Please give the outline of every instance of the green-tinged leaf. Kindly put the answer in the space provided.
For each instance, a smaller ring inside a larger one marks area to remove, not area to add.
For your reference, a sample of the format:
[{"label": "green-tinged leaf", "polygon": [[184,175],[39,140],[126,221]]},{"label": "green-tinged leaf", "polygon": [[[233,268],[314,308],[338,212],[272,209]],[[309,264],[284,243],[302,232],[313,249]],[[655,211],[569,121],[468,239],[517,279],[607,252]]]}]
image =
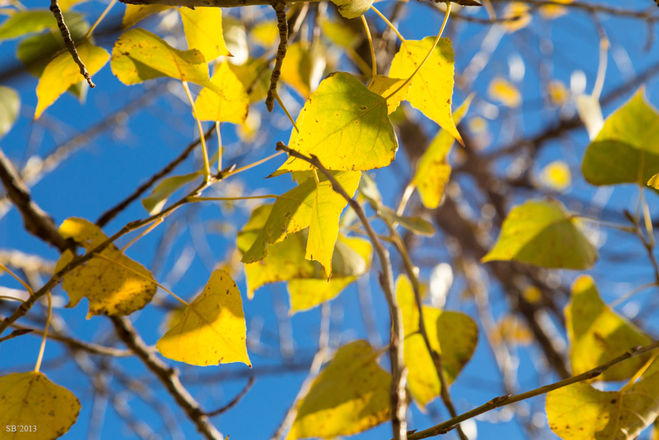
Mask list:
[{"label": "green-tinged leaf", "polygon": [[506,261],[512,260],[549,268],[560,268],[580,270],[590,268],[597,259],[597,251],[579,229],[577,221],[574,216],[568,213],[560,203],[553,201],[539,201],[531,200],[512,209],[503,224],[501,232],[494,247],[482,260],[484,262],[500,260]]},{"label": "green-tinged leaf", "polygon": [[[300,131],[293,130],[289,142],[289,147],[305,155],[315,155],[326,168],[334,170],[366,170],[386,166],[393,161],[398,145],[391,123],[388,118],[386,101],[380,96],[370,91],[355,77],[346,73],[337,73],[322,81],[315,91],[305,104],[297,119],[297,126]],[[281,166],[280,171],[310,170],[311,165],[300,159],[290,158]]]},{"label": "green-tinged leaf", "polygon": [[[23,373],[12,373],[0,377],[0,426],[2,426],[2,438],[6,440],[22,439],[49,440],[57,438],[65,434],[77,420],[81,406],[75,395],[65,388],[51,382],[44,374],[36,372],[27,372]],[[16,427],[36,426],[36,432],[10,432],[11,426]]]},{"label": "green-tinged leaf", "polygon": [[179,11],[183,25],[185,35],[189,49],[198,49],[203,55],[206,61],[211,61],[220,56],[230,55],[225,43],[222,30],[222,10],[218,7],[201,7],[192,9],[185,7],[180,7]]},{"label": "green-tinged leaf", "polygon": [[13,89],[4,86],[0,86],[0,137],[4,136],[12,127],[18,115],[20,108],[20,98],[17,92]]},{"label": "green-tinged leaf", "polygon": [[[444,129],[460,142],[462,141],[454,122],[451,111],[451,104],[454,82],[454,55],[450,40],[446,38],[442,38],[424,65],[418,71],[411,81],[411,85],[406,99],[413,106]],[[408,78],[416,70],[432,47],[434,37],[427,37],[420,41],[408,40],[402,43],[400,49],[393,58],[388,76],[394,78]]]},{"label": "green-tinged leaf", "polygon": [[[376,93],[387,99],[388,114],[393,113],[398,107],[401,101],[405,100],[412,82],[405,79],[393,78],[386,77],[388,76],[377,75],[369,85],[368,89]],[[391,97],[388,96],[394,93]]]},{"label": "green-tinged leaf", "polygon": [[432,236],[435,232],[434,226],[428,221],[420,217],[414,216],[403,216],[399,215],[389,207],[383,205],[379,208],[378,212],[381,216],[391,223],[397,223],[409,230],[415,233],[427,236]]},{"label": "green-tinged leaf", "polygon": [[[70,297],[69,307],[75,307],[84,296],[89,300],[88,318],[92,315],[126,315],[142,308],[148,303],[156,292],[157,286],[151,273],[137,262],[127,257],[111,243],[105,249],[82,265],[64,275],[62,286]],[[71,238],[88,251],[95,248],[107,240],[107,236],[95,225],[86,220],[78,218],[69,218],[63,222],[59,229],[61,235],[66,238]],[[59,271],[73,259],[72,251],[68,250],[62,254],[55,267],[55,272]]]},{"label": "green-tinged leaf", "polygon": [[358,43],[360,38],[349,26],[334,20],[324,18],[320,20],[320,27],[323,35],[332,43],[346,49],[351,49]]},{"label": "green-tinged leaf", "polygon": [[[631,323],[617,314],[602,301],[592,278],[585,275],[576,280],[572,287],[572,295],[570,303],[565,307],[565,312],[567,332],[570,343],[570,360],[573,374],[577,375],[603,364],[619,356],[631,348],[649,344],[652,340]],[[651,354],[635,357],[612,367],[599,376],[597,380],[615,381],[624,380],[632,377],[645,363]]]},{"label": "green-tinged leaf", "polygon": [[126,85],[132,85],[151,79],[162,77],[169,77],[191,82],[210,88],[219,92],[219,88],[210,82],[208,75],[208,70],[203,54],[197,49],[183,51],[173,48],[166,42],[156,35],[143,29],[136,28],[126,32],[118,38],[113,48],[111,65],[114,75]]},{"label": "green-tinged leaf", "polygon": [[[454,137],[445,130],[441,129],[437,134],[419,160],[417,164],[416,172],[412,183],[417,186],[421,200],[425,207],[432,209],[436,208],[440,203],[444,193],[445,186],[449,180],[451,171],[451,167],[448,161],[448,155],[454,142]],[[472,93],[460,106],[453,115],[454,122],[458,124],[467,112],[474,95]]]},{"label": "green-tinged leaf", "polygon": [[[31,10],[18,11],[10,15],[4,20],[0,26],[0,40],[13,39],[29,33],[41,32],[45,29],[57,29],[57,24],[52,13],[47,9],[35,9]],[[67,23],[72,14],[65,14],[64,18]]]},{"label": "green-tinged leaf", "polygon": [[645,184],[659,169],[659,113],[647,103],[644,97],[644,91],[642,87],[631,99],[607,118],[602,128],[586,150],[582,165],[582,172],[587,181],[594,185],[605,185],[625,183],[632,183]]},{"label": "green-tinged leaf", "polygon": [[252,59],[241,65],[231,64],[229,66],[238,79],[242,82],[244,89],[248,94],[250,104],[261,101],[266,97],[270,82],[270,62],[261,58]]},{"label": "green-tinged leaf", "polygon": [[347,19],[351,19],[356,18],[362,15],[372,6],[373,0],[331,0],[338,8],[340,15]]},{"label": "green-tinged leaf", "polygon": [[377,364],[377,352],[365,340],[357,340],[342,347],[337,351],[334,357],[313,382],[309,391],[298,405],[296,418],[287,437],[288,440],[311,438],[331,439],[339,436],[352,435],[373,427],[389,419],[390,415],[390,390],[391,376]]},{"label": "green-tinged leaf", "polygon": [[204,88],[200,93],[195,103],[197,114],[201,120],[208,120],[241,124],[245,122],[247,116],[249,104],[249,97],[245,89],[243,84],[229,66],[228,62],[222,62],[217,65],[211,81],[220,92]]},{"label": "green-tinged leaf", "polygon": [[190,303],[177,318],[173,319],[169,330],[158,340],[156,347],[163,356],[178,361],[200,366],[217,365],[223,363],[241,362],[251,367],[246,345],[246,327],[240,292],[228,272],[221,270],[217,270],[212,273],[208,282],[199,296]]},{"label": "green-tinged leaf", "polygon": [[[405,276],[400,276],[396,283],[396,294],[403,318],[403,325],[405,334],[404,351],[405,363],[408,368],[408,387],[415,400],[422,408],[436,397],[440,395],[441,389],[440,381],[433,360],[419,331],[419,316],[415,298],[411,283]],[[428,306],[422,306],[425,327],[431,347],[442,356],[442,365],[447,385],[453,383],[462,369],[471,358],[475,349],[478,339],[478,329],[476,323],[468,316],[460,312],[444,311]]]},{"label": "green-tinged leaf", "polygon": [[308,310],[334,298],[346,287],[361,275],[367,272],[371,265],[372,245],[368,240],[354,237],[338,237],[332,262],[334,274],[331,279],[293,279],[288,282],[288,287],[291,309],[291,314],[300,311]]},{"label": "green-tinged leaf", "polygon": [[578,383],[549,392],[546,399],[546,408],[549,425],[553,432],[564,440],[628,440],[637,438],[641,431],[651,424],[659,414],[659,373],[654,373],[631,385],[625,386],[619,391],[600,391],[585,383]]},{"label": "green-tinged leaf", "polygon": [[170,6],[160,5],[138,5],[126,4],[124,15],[122,21],[122,27],[127,28],[131,27],[150,16],[171,8]]},{"label": "green-tinged leaf", "polygon": [[142,205],[151,215],[161,211],[169,197],[177,190],[186,184],[195,180],[200,176],[200,171],[188,174],[168,177],[162,180],[153,190],[150,195],[142,200]]},{"label": "green-tinged leaf", "polygon": [[[309,227],[309,236],[306,249],[306,258],[321,262],[325,268],[327,274],[331,273],[331,258],[338,231],[339,216],[347,204],[343,198],[332,190],[330,182],[322,178],[317,186],[315,178],[310,177],[291,190],[277,198],[266,221],[252,245],[245,253],[242,260],[245,263],[253,263],[265,257],[267,253],[267,245],[280,241],[286,236]],[[361,173],[356,172],[335,173],[335,177],[349,195],[353,195],[358,185]]]},{"label": "green-tinged leaf", "polygon": [[[36,89],[38,99],[38,103],[35,112],[35,119],[39,118],[45,109],[55,102],[57,98],[73,85],[79,82],[82,78],[78,66],[68,52],[63,52],[49,62],[43,71]],[[77,46],[77,50],[81,60],[83,61],[89,74],[93,75],[101,69],[107,62],[109,58],[109,54],[102,48],[87,43]]]}]

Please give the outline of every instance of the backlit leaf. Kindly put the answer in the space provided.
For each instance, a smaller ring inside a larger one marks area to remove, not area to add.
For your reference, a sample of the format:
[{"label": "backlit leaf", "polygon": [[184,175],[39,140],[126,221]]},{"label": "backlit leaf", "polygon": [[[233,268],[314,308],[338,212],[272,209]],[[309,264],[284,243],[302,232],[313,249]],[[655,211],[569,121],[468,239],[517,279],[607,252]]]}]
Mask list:
[{"label": "backlit leaf", "polygon": [[166,42],[156,35],[143,29],[136,28],[126,32],[117,39],[113,48],[111,65],[114,75],[126,85],[132,85],[151,79],[162,77],[169,77],[191,82],[213,89],[218,88],[210,82],[204,56],[198,49],[183,51],[173,48]]},{"label": "backlit leaf", "polygon": [[[428,59],[412,79],[407,99],[409,103],[448,132],[461,143],[462,141],[454,122],[451,111],[451,104],[454,82],[454,55],[450,40],[442,37]],[[388,76],[394,78],[409,78],[430,51],[435,37],[427,37],[420,41],[408,40],[402,43],[400,49],[393,58]]]},{"label": "backlit leaf", "polygon": [[[567,332],[570,343],[570,359],[573,375],[582,373],[605,363],[622,354],[633,347],[646,345],[652,342],[650,338],[642,333],[638,328],[609,308],[601,299],[592,278],[585,275],[576,280],[572,287],[572,297],[565,310]],[[648,359],[649,354],[635,357],[612,367],[599,376],[598,380],[616,381],[630,378],[639,370]]]},{"label": "backlit leaf", "polygon": [[488,89],[488,93],[491,98],[504,104],[505,106],[513,108],[518,107],[521,103],[521,95],[518,89],[511,83],[505,79],[500,77],[496,77],[490,83]]},{"label": "backlit leaf", "polygon": [[[62,285],[63,289],[68,293],[70,299],[69,306],[73,307],[85,296],[89,302],[88,318],[92,315],[126,315],[142,308],[148,303],[156,292],[157,286],[150,272],[137,262],[127,257],[111,243],[96,256],[64,275]],[[88,251],[103,243],[107,238],[100,228],[84,219],[70,218],[63,222],[59,229],[62,237],[71,238]],[[62,254],[55,268],[56,273],[73,259],[72,251],[68,250]]]},{"label": "backlit leaf", "polygon": [[212,273],[208,282],[199,296],[185,308],[178,318],[172,320],[170,329],[157,341],[156,348],[164,357],[198,366],[217,365],[221,363],[241,362],[251,367],[246,346],[246,327],[240,292],[229,274],[223,270],[217,270]]},{"label": "backlit leaf", "polygon": [[0,137],[4,136],[12,127],[20,110],[20,99],[18,94],[14,89],[0,85]]},{"label": "backlit leaf", "polygon": [[[43,111],[53,103],[63,93],[72,85],[81,81],[83,78],[80,73],[79,68],[68,52],[62,52],[47,64],[40,78],[36,91],[38,99],[38,103],[35,112],[35,119],[39,118]],[[109,59],[109,54],[102,48],[101,48],[88,43],[77,46],[77,50],[81,60],[83,61],[90,75],[93,75],[101,69]]]},{"label": "backlit leaf", "polygon": [[[377,75],[369,85],[368,89],[384,97],[388,97],[387,102],[388,114],[392,113],[397,109],[400,104],[400,102],[406,99],[409,89],[411,85],[411,81],[406,83],[406,79],[390,78],[386,76]],[[395,93],[390,97],[388,96],[392,93]]]},{"label": "backlit leaf", "polygon": [[331,0],[338,8],[340,15],[347,19],[351,19],[356,18],[362,15],[372,6],[373,0]]},{"label": "backlit leaf", "polygon": [[[403,318],[403,324],[405,336],[404,350],[405,364],[408,368],[408,387],[415,400],[422,408],[441,393],[441,386],[433,360],[419,331],[419,316],[412,286],[407,277],[401,275],[396,282],[396,294]],[[444,375],[449,385],[454,381],[473,354],[478,340],[478,331],[477,326],[471,318],[463,313],[451,311],[444,311],[428,306],[423,306],[423,314],[426,330],[431,347],[441,355]]]},{"label": "backlit leaf", "polygon": [[[421,200],[425,207],[432,209],[436,208],[440,203],[444,193],[444,189],[449,180],[451,171],[451,166],[448,162],[448,155],[454,142],[454,137],[445,130],[441,129],[434,138],[424,153],[418,161],[416,171],[412,183],[417,187]],[[474,95],[470,95],[453,114],[453,118],[456,124],[460,122],[468,110]]]},{"label": "backlit leaf", "polygon": [[298,406],[296,418],[287,437],[288,440],[307,438],[315,438],[330,439],[339,436],[352,435],[373,427],[389,419],[390,415],[390,390],[391,376],[377,364],[377,352],[365,340],[357,340],[342,347],[337,351],[334,357],[313,382],[309,391]]},{"label": "backlit leaf", "polygon": [[222,55],[230,55],[225,43],[222,30],[222,10],[218,7],[201,7],[192,9],[185,7],[180,7],[179,11],[183,25],[185,35],[189,49],[198,49],[203,55],[206,61],[211,61]]},{"label": "backlit leaf", "polygon": [[[305,104],[298,117],[297,123],[300,133],[293,129],[289,142],[289,147],[305,155],[315,154],[326,168],[334,170],[366,170],[386,166],[393,161],[398,145],[391,123],[388,118],[386,101],[380,96],[370,91],[355,77],[346,73],[337,73],[323,80]],[[281,171],[309,170],[312,166],[303,160],[290,157],[281,167]]]},{"label": "backlit leaf", "polygon": [[131,27],[148,17],[152,15],[171,8],[170,6],[160,5],[138,5],[126,4],[124,15],[122,19],[122,27],[127,28]]},{"label": "backlit leaf", "polygon": [[245,122],[247,116],[249,104],[249,97],[241,81],[231,69],[227,61],[217,64],[211,82],[217,87],[213,90],[206,88],[202,89],[195,103],[197,114],[201,120],[208,120],[241,124]]},{"label": "backlit leaf", "polygon": [[177,190],[186,184],[195,180],[200,176],[200,171],[188,174],[175,176],[171,176],[160,181],[160,182],[153,190],[151,194],[142,200],[142,204],[149,214],[154,214],[160,211],[166,202],[167,199]]},{"label": "backlit leaf", "polygon": [[637,438],[641,431],[652,423],[659,414],[659,373],[654,373],[629,386],[625,386],[619,391],[600,391],[585,383],[578,383],[549,392],[546,399],[546,408],[549,425],[553,432],[564,440],[627,440]]},{"label": "backlit leaf", "polygon": [[[8,440],[28,438],[38,440],[49,440],[57,438],[65,434],[76,421],[81,407],[77,398],[67,389],[51,382],[44,374],[36,372],[26,372],[24,373],[13,373],[0,377],[0,426],[2,426],[2,438]],[[36,432],[10,432],[8,428],[12,426],[36,426]]]},{"label": "backlit leaf", "polygon": [[500,235],[494,247],[482,260],[484,262],[501,260],[505,261],[512,260],[549,268],[586,269],[592,266],[597,258],[597,251],[578,228],[576,219],[564,209],[560,203],[553,201],[539,201],[531,200],[512,209],[503,224]]},{"label": "backlit leaf", "polygon": [[644,91],[642,87],[630,100],[608,117],[599,133],[587,148],[582,165],[582,172],[587,181],[594,185],[605,185],[625,183],[635,183],[644,184],[659,168],[659,113],[647,103],[644,97]]}]

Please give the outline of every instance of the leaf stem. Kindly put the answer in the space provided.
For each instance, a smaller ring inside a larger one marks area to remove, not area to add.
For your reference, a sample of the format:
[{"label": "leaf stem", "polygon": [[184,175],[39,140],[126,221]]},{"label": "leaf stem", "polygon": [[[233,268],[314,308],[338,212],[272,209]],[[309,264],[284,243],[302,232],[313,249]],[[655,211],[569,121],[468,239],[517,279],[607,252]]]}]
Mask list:
[{"label": "leaf stem", "polygon": [[220,122],[216,120],[215,125],[215,129],[217,137],[218,143],[218,164],[217,168],[218,172],[223,169],[222,168],[222,159],[223,149],[221,133],[220,128]]},{"label": "leaf stem", "polygon": [[47,337],[52,315],[52,294],[48,290],[47,295],[48,311],[44,330],[42,340],[40,346],[38,355],[34,370],[35,373],[39,373],[40,368],[42,363]]},{"label": "leaf stem", "polygon": [[203,128],[200,120],[198,117],[194,101],[186,80],[181,82],[187,98],[191,106],[193,116],[196,121],[197,126],[200,136],[200,142],[202,149],[203,158],[204,164],[204,182],[207,183],[210,179],[211,174],[206,143],[205,140]]},{"label": "leaf stem", "polygon": [[371,5],[370,9],[374,11],[378,15],[382,18],[382,19],[391,29],[398,37],[403,44],[406,40],[401,34],[393,23],[391,23],[387,17],[378,10],[375,6]]},{"label": "leaf stem", "polygon": [[295,130],[299,133],[299,130],[294,119],[292,117],[288,110],[281,99],[276,89],[273,93],[276,100],[279,104],[282,109],[285,113],[289,120],[292,124]]},{"label": "leaf stem", "polygon": [[156,219],[155,219],[151,225],[135,237],[124,246],[121,249],[122,252],[124,252],[137,241],[157,227],[159,224],[163,222],[165,217],[160,217]]},{"label": "leaf stem", "polygon": [[92,25],[86,33],[84,37],[85,40],[89,39],[96,28],[114,6],[117,2],[117,0],[111,0],[107,7],[106,8]]},{"label": "leaf stem", "polygon": [[265,195],[248,196],[228,197],[205,197],[195,196],[188,198],[187,202],[191,202],[191,203],[195,202],[210,201],[232,201],[247,200],[258,199],[277,198],[278,196],[274,194],[267,194]]},{"label": "leaf stem", "polygon": [[376,56],[375,52],[371,33],[369,28],[368,23],[363,13],[360,17],[363,25],[366,36],[369,46],[371,58],[371,78],[369,82],[369,86],[372,83],[377,75],[377,69]]},{"label": "leaf stem", "polygon": [[222,178],[226,178],[250,169],[257,166],[262,164],[282,154],[282,151],[278,151],[264,158],[252,163],[236,169],[232,170],[221,176]]},{"label": "leaf stem", "polygon": [[28,292],[31,296],[35,294],[32,288],[23,280],[6,266],[4,264],[0,263],[0,269],[4,270],[5,271],[11,276],[19,282]]}]

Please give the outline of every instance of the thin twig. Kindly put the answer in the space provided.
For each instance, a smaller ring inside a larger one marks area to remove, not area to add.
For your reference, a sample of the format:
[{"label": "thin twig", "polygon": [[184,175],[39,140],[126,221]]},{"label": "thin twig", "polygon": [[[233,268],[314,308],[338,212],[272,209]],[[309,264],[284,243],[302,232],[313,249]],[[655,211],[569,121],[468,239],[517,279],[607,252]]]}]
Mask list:
[{"label": "thin twig", "polygon": [[533,397],[576,383],[592,379],[600,375],[611,367],[628,359],[659,348],[659,340],[642,347],[636,347],[615,358],[608,362],[581,374],[567,378],[557,382],[515,395],[510,395],[498,396],[482,405],[458,416],[425,430],[408,434],[408,440],[416,440],[426,438],[443,434],[455,428],[459,423],[484,413],[503,406]]},{"label": "thin twig", "polygon": [[279,30],[279,43],[276,55],[274,68],[271,75],[270,84],[265,103],[269,112],[272,112],[277,91],[277,85],[281,72],[281,68],[287,51],[288,33],[288,24],[285,11],[286,1],[284,0],[273,0],[271,4],[276,13],[278,30]]},{"label": "thin twig", "polygon": [[216,410],[204,413],[209,417],[213,417],[223,413],[227,411],[236,405],[246,394],[252,386],[255,380],[255,378],[252,374],[249,378],[247,383],[243,389],[229,402],[225,405]]},{"label": "thin twig", "polygon": [[57,0],[51,0],[50,10],[53,14],[57,22],[58,26],[66,47],[71,55],[74,61],[78,66],[81,74],[86,80],[90,87],[94,89],[95,85],[82,60],[81,60],[70,32],[66,24]]},{"label": "thin twig", "polygon": [[388,305],[391,322],[391,329],[389,349],[389,353],[392,372],[392,388],[391,393],[393,434],[396,440],[407,440],[407,424],[406,417],[407,403],[406,380],[407,372],[404,363],[404,331],[402,325],[402,317],[394,291],[393,276],[388,250],[382,244],[372,228],[364,211],[360,204],[349,195],[329,170],[322,165],[316,156],[309,157],[291,149],[282,142],[277,142],[277,149],[285,151],[291,156],[304,160],[322,172],[330,182],[334,191],[343,197],[358,216],[378,255],[381,268],[379,276],[379,281],[385,295]]}]

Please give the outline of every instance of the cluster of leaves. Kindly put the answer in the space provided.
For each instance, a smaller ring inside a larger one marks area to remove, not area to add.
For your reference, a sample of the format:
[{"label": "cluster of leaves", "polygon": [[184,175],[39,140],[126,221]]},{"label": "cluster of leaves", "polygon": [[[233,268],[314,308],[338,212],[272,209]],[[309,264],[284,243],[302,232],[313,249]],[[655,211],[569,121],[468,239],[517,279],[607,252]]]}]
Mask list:
[{"label": "cluster of leaves", "polygon": [[[374,75],[366,85],[360,76],[344,72],[329,74],[315,87],[309,66],[317,48],[292,44],[282,70],[282,80],[307,100],[293,123],[287,147],[305,156],[316,158],[331,174],[331,180],[307,161],[291,156],[275,174],[290,173],[296,185],[270,203],[256,207],[238,234],[235,245],[242,255],[249,299],[262,285],[286,281],[293,313],[308,310],[336,297],[350,284],[370,270],[374,244],[353,233],[359,227],[346,199],[335,191],[336,184],[361,203],[368,204],[386,224],[402,226],[418,234],[433,235],[433,226],[421,219],[401,215],[384,205],[376,186],[366,171],[386,167],[395,159],[398,143],[391,117],[403,100],[442,128],[418,162],[412,183],[426,208],[438,207],[452,170],[447,157],[454,142],[463,143],[456,125],[468,110],[470,98],[452,112],[454,54],[450,39],[431,36],[418,40],[403,40],[393,59],[387,76]],[[185,32],[188,50],[177,49],[155,33],[133,26],[165,6],[127,6],[124,17],[125,32],[114,42],[111,54],[95,44],[83,16],[72,11],[64,15],[78,43],[78,53],[92,76],[109,61],[114,75],[127,86],[165,77],[202,87],[190,106],[197,120],[244,124],[251,106],[265,99],[267,59],[253,59],[240,66],[226,61],[231,54],[221,32],[223,15],[219,8],[177,9]],[[391,419],[391,374],[380,366],[380,357],[387,350],[359,339],[340,347],[299,403],[289,439],[314,437],[329,438],[357,433]],[[659,364],[649,352],[607,369],[598,380],[628,382],[617,391],[600,391],[588,383],[579,383],[550,392],[546,400],[550,428],[563,439],[633,438],[659,415]],[[64,251],[56,265],[72,308],[87,297],[89,315],[128,315],[148,305],[160,285],[149,271],[111,243],[100,228],[84,219],[68,218],[58,231],[92,257],[69,270],[77,257],[73,250]],[[473,354],[478,338],[477,323],[463,313],[417,304],[412,281],[402,274],[395,285],[405,335],[404,350],[409,393],[421,409],[443,393],[431,350],[440,354],[446,386],[454,382]],[[199,295],[184,306],[168,318],[167,330],[155,346],[168,359],[203,366],[239,361],[251,367],[246,345],[246,326],[240,292],[227,270],[215,270]],[[597,261],[597,251],[581,230],[579,216],[552,200],[530,200],[511,209],[498,239],[483,261],[514,261],[551,269],[586,270]],[[642,90],[610,117],[592,141],[583,160],[583,176],[594,185],[633,183],[659,189],[659,114],[645,102]],[[591,278],[581,277],[574,284],[571,300],[565,311],[572,372],[577,375],[610,361],[631,348],[651,342],[651,338],[603,304]],[[21,38],[17,55],[38,78],[36,119],[65,92],[83,94],[78,67],[64,47],[49,10],[16,11],[0,27],[0,39]],[[37,371],[0,376],[0,425],[26,423],[37,414],[47,428],[44,438],[59,437],[75,422],[80,405],[75,397]],[[142,203],[156,221],[166,217],[166,200],[187,183],[210,176],[202,170],[163,180]],[[2,87],[0,134],[7,132],[18,112],[18,96],[10,89]],[[520,98],[502,81],[491,84],[491,93],[513,107]],[[349,48],[349,38],[336,31],[337,23],[325,22],[326,37]],[[273,44],[276,24],[268,21],[259,30],[264,45]],[[339,4],[343,15],[358,17],[371,5]],[[36,46],[60,53],[48,61],[38,57]],[[511,5],[511,13],[524,15],[520,5]],[[427,341],[421,336],[420,321],[425,322]]]}]

